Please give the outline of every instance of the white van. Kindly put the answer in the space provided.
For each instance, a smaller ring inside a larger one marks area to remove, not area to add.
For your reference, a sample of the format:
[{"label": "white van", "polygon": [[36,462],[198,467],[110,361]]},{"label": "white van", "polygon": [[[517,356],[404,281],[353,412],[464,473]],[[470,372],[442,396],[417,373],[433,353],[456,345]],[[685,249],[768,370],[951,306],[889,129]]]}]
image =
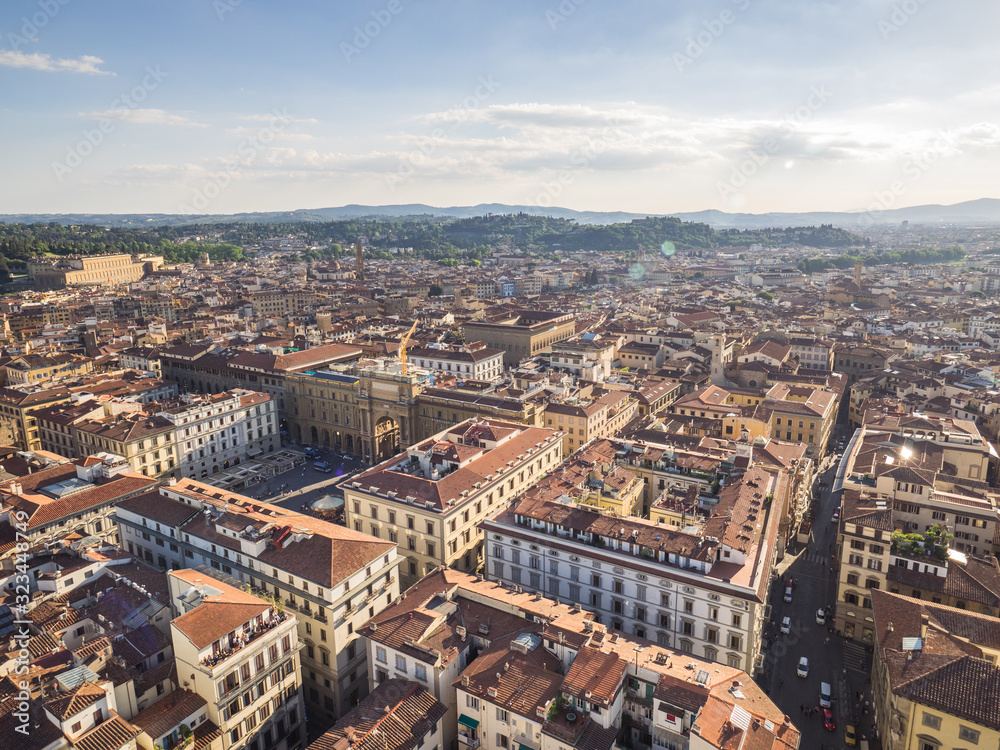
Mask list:
[{"label": "white van", "polygon": [[821,682],[819,694],[819,703],[822,708],[831,708],[832,691],[829,683],[825,682]]}]

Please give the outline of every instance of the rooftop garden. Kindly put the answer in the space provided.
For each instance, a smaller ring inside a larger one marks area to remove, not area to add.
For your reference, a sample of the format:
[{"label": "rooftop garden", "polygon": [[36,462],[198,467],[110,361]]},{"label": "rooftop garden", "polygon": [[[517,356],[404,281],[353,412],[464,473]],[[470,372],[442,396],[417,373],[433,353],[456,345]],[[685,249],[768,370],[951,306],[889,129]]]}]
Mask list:
[{"label": "rooftop garden", "polygon": [[948,558],[947,551],[950,543],[954,537],[946,528],[939,525],[935,525],[923,533],[916,532],[910,533],[905,533],[901,531],[894,531],[891,538],[891,553],[918,558],[931,557],[940,562],[946,562]]}]

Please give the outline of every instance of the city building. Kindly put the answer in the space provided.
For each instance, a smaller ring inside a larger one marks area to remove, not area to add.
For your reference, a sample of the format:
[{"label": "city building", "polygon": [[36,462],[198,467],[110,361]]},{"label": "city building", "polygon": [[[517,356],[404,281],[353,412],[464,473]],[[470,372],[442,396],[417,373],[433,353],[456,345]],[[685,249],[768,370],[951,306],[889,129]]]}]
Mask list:
[{"label": "city building", "polygon": [[880,591],[872,591],[875,629],[875,652],[871,678],[874,719],[883,748],[887,750],[936,750],[940,748],[989,748],[1000,745],[1000,619]]},{"label": "city building", "polygon": [[[177,674],[184,690],[203,698],[203,706],[193,704],[173,713],[173,719],[184,721],[203,710],[222,736],[222,749],[259,747],[292,750],[305,747],[305,710],[302,697],[303,684],[296,616],[275,604],[193,569],[171,571],[168,576],[174,618],[169,622]],[[141,713],[135,718],[156,746],[167,747],[175,735],[173,721],[147,722]],[[154,711],[158,703],[145,710]]]},{"label": "city building", "polygon": [[503,372],[503,351],[488,348],[483,342],[474,342],[455,349],[431,346],[411,349],[406,353],[411,363],[422,368],[453,375],[460,379],[485,380],[499,379]]},{"label": "city building", "polygon": [[91,286],[110,286],[138,281],[146,275],[159,269],[163,264],[163,256],[145,255],[111,254],[107,255],[84,256],[40,257],[31,259],[27,264],[28,277],[39,290],[54,290],[66,287]]},{"label": "city building", "polygon": [[358,750],[412,750],[419,747],[428,750],[444,750],[443,739],[445,734],[442,719],[446,712],[446,707],[420,683],[405,679],[385,679],[359,705],[353,708],[332,727],[310,744],[308,750],[343,750],[348,747]]},{"label": "city building", "polygon": [[516,365],[520,361],[551,350],[552,345],[575,335],[574,315],[569,314],[520,309],[488,317],[482,321],[470,321],[463,324],[463,330],[466,340],[484,342],[488,347],[505,351],[504,363],[509,366]]},{"label": "city building", "polygon": [[562,750],[611,750],[615,747],[651,747],[665,750],[755,747],[789,750],[799,747],[799,732],[742,669],[718,664],[608,629],[579,607],[445,568],[430,573],[364,628],[369,650],[370,678],[373,686],[405,679],[418,683],[445,706],[443,747],[503,749]]},{"label": "city building", "polygon": [[996,559],[1000,529],[997,494],[989,491],[983,480],[996,456],[995,448],[981,436],[973,423],[964,420],[903,415],[883,417],[857,430],[841,462],[834,490],[842,490],[842,507],[839,522],[837,627],[846,636],[871,643],[875,635],[870,591],[886,590],[993,615],[1000,614],[1000,566]]},{"label": "city building", "polygon": [[217,395],[201,395],[183,394],[173,401],[157,403],[154,408],[157,415],[174,425],[173,443],[176,455],[176,470],[172,474],[193,478],[204,478],[280,448],[277,411],[274,399],[269,395],[241,389],[234,389]]},{"label": "city building", "polygon": [[390,604],[400,594],[396,545],[314,518],[212,487],[194,480],[181,479],[119,505],[115,516],[124,549],[163,570],[200,566],[230,576],[264,595],[271,596],[296,614],[299,639],[306,645],[302,653],[305,696],[311,715],[333,721],[361,699],[367,690],[364,644],[358,642],[359,626]]},{"label": "city building", "polygon": [[0,483],[0,533],[4,541],[2,557],[16,551],[15,542],[22,541],[34,546],[57,541],[68,534],[79,534],[80,538],[95,537],[110,545],[118,542],[118,531],[113,522],[115,505],[146,491],[156,484],[154,480],[130,471],[129,463],[121,456],[101,453],[35,471],[26,475]]},{"label": "city building", "polygon": [[393,458],[347,479],[343,485],[348,527],[396,543],[405,559],[402,573],[404,588],[441,564],[471,572],[478,570],[483,560],[483,541],[479,524],[505,506],[559,463],[562,457],[562,436],[558,431],[493,420],[468,420],[415,444]]},{"label": "city building", "polygon": [[593,399],[570,398],[550,401],[546,406],[542,416],[544,426],[563,432],[563,454],[568,455],[592,440],[616,436],[638,413],[638,402],[628,391],[610,390]]},{"label": "city building", "polygon": [[555,473],[552,492],[543,492],[544,482],[517,503],[483,522],[487,555],[485,574],[492,580],[577,604],[595,613],[595,622],[603,622],[609,630],[649,639],[667,647],[751,672],[759,668],[762,630],[779,526],[779,514],[769,511],[775,497],[782,497],[789,481],[785,474],[752,468],[723,490],[710,516],[682,530],[637,517],[624,517],[561,494]]}]

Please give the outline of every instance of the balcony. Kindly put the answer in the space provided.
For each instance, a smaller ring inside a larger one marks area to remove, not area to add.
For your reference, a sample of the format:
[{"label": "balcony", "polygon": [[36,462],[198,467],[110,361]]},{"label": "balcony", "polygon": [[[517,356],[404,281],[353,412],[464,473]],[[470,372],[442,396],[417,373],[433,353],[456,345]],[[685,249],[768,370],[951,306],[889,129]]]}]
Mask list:
[{"label": "balcony", "polygon": [[206,657],[201,660],[201,665],[211,670],[225,662],[230,658],[256,642],[262,637],[290,618],[290,615],[271,610],[269,619],[256,622],[249,628],[230,640],[227,635],[224,640],[228,642],[228,646],[222,647],[223,641],[217,641],[213,646],[213,652],[211,656]]},{"label": "balcony", "polygon": [[571,707],[561,710],[543,723],[543,731],[569,743],[575,745],[590,721],[590,717]]},{"label": "balcony", "polygon": [[478,748],[480,744],[480,740],[470,732],[465,730],[459,730],[458,737],[459,742],[473,749]]}]

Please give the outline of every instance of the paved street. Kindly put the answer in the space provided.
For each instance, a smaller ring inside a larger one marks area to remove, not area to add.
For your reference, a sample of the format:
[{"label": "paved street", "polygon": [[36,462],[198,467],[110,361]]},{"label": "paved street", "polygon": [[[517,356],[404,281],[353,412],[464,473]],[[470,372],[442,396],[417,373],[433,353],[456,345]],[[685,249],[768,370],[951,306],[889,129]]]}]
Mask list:
[{"label": "paved street", "polygon": [[272,477],[267,481],[250,487],[242,492],[248,496],[267,501],[288,509],[297,510],[304,504],[308,504],[328,493],[340,496],[341,492],[333,490],[332,485],[346,476],[359,470],[363,465],[359,459],[349,456],[343,456],[330,450],[321,451],[321,460],[330,463],[335,470],[330,473],[321,472],[313,468],[314,461],[310,459],[305,465]]},{"label": "paved street", "polygon": [[[817,504],[811,540],[808,546],[796,545],[790,548],[777,568],[778,575],[771,590],[772,622],[765,634],[774,637],[770,647],[765,649],[765,677],[760,681],[777,705],[785,711],[802,731],[801,748],[846,748],[843,731],[845,724],[853,724],[859,734],[870,735],[867,719],[856,708],[858,691],[864,691],[866,700],[871,698],[868,689],[871,660],[865,647],[832,634],[832,621],[829,617],[825,625],[817,624],[816,617],[817,609],[829,607],[832,615],[836,594],[836,583],[831,566],[837,527],[830,519],[838,501],[831,491],[835,470],[835,464],[819,474],[817,480],[827,483]],[[819,704],[820,683],[826,681],[832,686],[833,703],[832,709],[837,728],[832,732],[824,729]],[[784,583],[789,577],[795,581],[793,600],[790,604],[783,601]],[[799,678],[796,673],[798,662],[803,655],[810,661],[808,678]],[[791,633],[781,635],[778,628],[786,615],[791,621]]]}]

